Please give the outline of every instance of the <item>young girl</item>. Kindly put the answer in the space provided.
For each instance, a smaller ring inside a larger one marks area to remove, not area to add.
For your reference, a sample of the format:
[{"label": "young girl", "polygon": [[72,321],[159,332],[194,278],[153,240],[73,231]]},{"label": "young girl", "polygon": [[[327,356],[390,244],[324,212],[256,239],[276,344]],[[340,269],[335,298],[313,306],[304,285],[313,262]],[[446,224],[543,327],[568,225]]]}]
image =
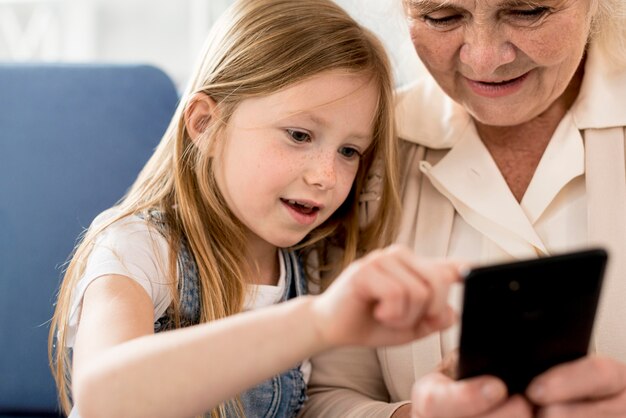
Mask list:
[{"label": "young girl", "polygon": [[[415,260],[407,249],[391,248],[373,253],[350,266],[323,295],[305,297],[274,305],[305,293],[309,276],[341,270],[359,255],[391,242],[397,215],[396,162],[392,124],[392,88],[388,63],[380,43],[329,0],[238,0],[212,29],[203,58],[161,143],[122,202],[98,216],[76,250],[64,278],[51,329],[51,355],[63,408],[74,417],[186,417],[210,412],[210,416],[295,417],[303,402],[309,371],[305,357],[334,346],[350,344],[401,344],[450,324],[453,317],[445,301],[449,284],[457,278],[455,266]],[[359,229],[358,199],[379,199],[379,208],[371,223]],[[382,176],[366,176],[375,160],[382,162]],[[383,182],[383,194],[374,197],[367,191],[374,182]]]}]

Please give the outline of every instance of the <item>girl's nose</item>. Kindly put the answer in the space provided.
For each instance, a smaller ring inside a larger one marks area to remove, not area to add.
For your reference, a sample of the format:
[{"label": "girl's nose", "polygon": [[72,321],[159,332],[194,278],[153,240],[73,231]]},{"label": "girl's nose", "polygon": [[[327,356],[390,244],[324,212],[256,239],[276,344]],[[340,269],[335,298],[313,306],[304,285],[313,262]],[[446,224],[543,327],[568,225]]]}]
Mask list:
[{"label": "girl's nose", "polygon": [[304,175],[304,179],[307,184],[323,190],[331,189],[335,187],[337,179],[336,174],[336,152],[330,152],[326,153],[321,153],[307,162]]},{"label": "girl's nose", "polygon": [[513,62],[515,59],[515,48],[503,35],[498,28],[490,24],[487,23],[483,24],[474,24],[466,29],[464,43],[460,50],[460,61],[469,67],[477,81],[489,80],[500,66]]}]

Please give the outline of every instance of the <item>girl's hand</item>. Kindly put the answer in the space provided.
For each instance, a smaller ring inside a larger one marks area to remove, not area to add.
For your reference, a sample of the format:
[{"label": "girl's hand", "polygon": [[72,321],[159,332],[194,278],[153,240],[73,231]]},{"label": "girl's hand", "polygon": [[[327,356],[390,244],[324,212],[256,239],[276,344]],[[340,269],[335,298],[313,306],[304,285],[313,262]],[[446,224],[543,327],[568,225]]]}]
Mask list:
[{"label": "girl's hand", "polygon": [[396,245],[374,252],[351,264],[324,293],[313,300],[314,321],[318,332],[328,347],[340,345],[368,345],[373,346],[403,344],[449,326],[455,321],[456,316],[447,302],[450,285],[460,280],[459,265],[452,262],[436,261],[418,258],[406,247]]},{"label": "girl's hand", "polygon": [[604,357],[590,356],[575,361],[556,366],[533,380],[526,393],[529,399],[541,407],[538,416],[544,418],[622,417],[626,416],[626,365],[616,360]]}]

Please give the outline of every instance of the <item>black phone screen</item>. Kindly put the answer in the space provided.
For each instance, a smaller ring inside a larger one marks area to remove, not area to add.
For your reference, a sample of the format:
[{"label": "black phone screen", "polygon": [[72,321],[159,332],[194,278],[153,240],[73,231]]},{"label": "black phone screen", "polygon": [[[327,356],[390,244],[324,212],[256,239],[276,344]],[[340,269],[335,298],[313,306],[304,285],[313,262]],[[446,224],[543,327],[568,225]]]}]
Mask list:
[{"label": "black phone screen", "polygon": [[556,364],[577,359],[587,354],[607,258],[607,253],[599,248],[560,255],[472,269],[466,276],[462,314],[459,352],[458,379],[488,374],[499,377],[506,383],[510,393],[522,393],[533,378]]}]

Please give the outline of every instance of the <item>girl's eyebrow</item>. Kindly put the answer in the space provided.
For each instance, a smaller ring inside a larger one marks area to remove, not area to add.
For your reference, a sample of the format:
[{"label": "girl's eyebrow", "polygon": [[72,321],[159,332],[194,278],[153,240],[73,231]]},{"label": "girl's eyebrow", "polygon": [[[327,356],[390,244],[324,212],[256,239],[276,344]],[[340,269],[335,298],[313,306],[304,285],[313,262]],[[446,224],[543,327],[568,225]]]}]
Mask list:
[{"label": "girl's eyebrow", "polygon": [[305,119],[314,124],[318,126],[324,127],[329,125],[328,121],[327,121],[314,113],[310,110],[306,109],[304,110],[297,110],[288,112],[281,120],[291,119],[292,118],[296,118],[300,120]]}]

